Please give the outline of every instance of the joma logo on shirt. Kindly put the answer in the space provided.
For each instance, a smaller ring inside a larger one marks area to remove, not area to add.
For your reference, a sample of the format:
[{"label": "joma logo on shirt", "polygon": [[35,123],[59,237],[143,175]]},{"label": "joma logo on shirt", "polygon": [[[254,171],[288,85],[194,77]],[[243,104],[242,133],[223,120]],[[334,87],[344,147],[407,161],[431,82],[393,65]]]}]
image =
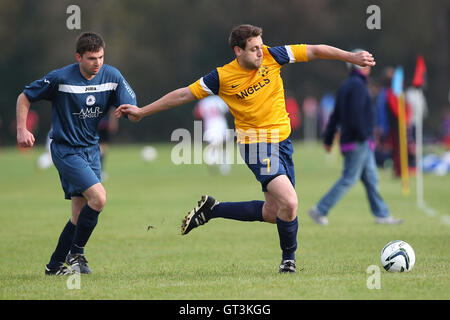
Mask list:
[{"label": "joma logo on shirt", "polygon": [[236,97],[239,99],[244,99],[263,88],[266,85],[270,83],[270,79],[266,78],[261,82],[258,82],[258,83],[250,87],[243,91],[242,90],[240,94],[236,94]]},{"label": "joma logo on shirt", "polygon": [[75,115],[79,117],[81,119],[92,118],[96,118],[101,114],[104,112],[100,111],[100,107],[93,107],[91,108],[86,108],[79,111],[81,112],[77,113],[73,113],[73,115]]},{"label": "joma logo on shirt", "polygon": [[94,86],[88,86],[86,87],[85,88],[85,92],[91,91],[95,91],[98,89]]}]

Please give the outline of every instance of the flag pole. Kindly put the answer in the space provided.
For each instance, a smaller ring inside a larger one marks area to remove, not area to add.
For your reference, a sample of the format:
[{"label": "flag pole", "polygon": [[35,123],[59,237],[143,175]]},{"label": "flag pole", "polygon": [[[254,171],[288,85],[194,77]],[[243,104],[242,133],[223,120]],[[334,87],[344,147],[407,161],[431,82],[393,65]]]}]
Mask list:
[{"label": "flag pole", "polygon": [[421,108],[417,108],[416,112],[415,125],[416,129],[415,136],[416,146],[415,144],[416,167],[416,203],[419,208],[423,208],[425,206],[424,201],[423,176],[423,167],[422,163],[423,151],[423,116]]},{"label": "flag pole", "polygon": [[409,183],[408,160],[407,140],[406,123],[405,98],[403,91],[398,97],[398,105],[399,111],[398,115],[399,131],[398,129],[399,135],[400,159],[401,170],[402,192],[405,196],[409,195]]}]

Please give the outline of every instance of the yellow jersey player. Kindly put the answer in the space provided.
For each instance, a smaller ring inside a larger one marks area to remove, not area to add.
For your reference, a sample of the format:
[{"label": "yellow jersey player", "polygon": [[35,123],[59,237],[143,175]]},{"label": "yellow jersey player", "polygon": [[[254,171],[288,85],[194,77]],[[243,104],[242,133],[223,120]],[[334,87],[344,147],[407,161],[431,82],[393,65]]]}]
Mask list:
[{"label": "yellow jersey player", "polygon": [[265,201],[230,202],[220,202],[207,195],[203,196],[196,207],[186,216],[182,223],[181,233],[185,235],[195,228],[214,218],[224,218],[242,221],[262,221],[277,224],[282,256],[279,273],[292,273],[296,271],[295,258],[298,225],[297,218],[298,199],[295,189],[295,177],[292,156],[293,150],[290,138],[290,124],[285,105],[283,82],[280,73],[282,66],[289,63],[310,61],[317,59],[335,59],[362,66],[375,66],[375,61],[371,54],[365,51],[353,53],[325,45],[309,45],[305,44],[270,47],[263,44],[261,28],[246,24],[234,28],[229,37],[229,44],[237,58],[225,65],[215,69],[189,86],[172,91],[153,103],[140,108],[132,105],[121,105],[115,112],[117,117],[127,115],[130,120],[136,122],[149,115],[211,95],[218,95],[227,103],[234,118],[241,155],[260,183],[265,197]]}]

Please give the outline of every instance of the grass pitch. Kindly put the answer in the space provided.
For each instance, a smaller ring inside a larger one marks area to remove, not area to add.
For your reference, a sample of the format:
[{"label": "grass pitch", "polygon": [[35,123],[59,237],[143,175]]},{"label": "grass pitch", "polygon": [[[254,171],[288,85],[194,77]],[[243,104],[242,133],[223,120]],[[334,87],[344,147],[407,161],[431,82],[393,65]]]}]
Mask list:
[{"label": "grass pitch", "polygon": [[[409,197],[402,196],[399,180],[393,179],[390,172],[380,171],[380,190],[393,215],[405,219],[405,224],[398,226],[376,225],[370,213],[362,184],[355,186],[329,214],[330,225],[326,227],[315,225],[306,212],[328,189],[340,174],[341,162],[339,155],[327,156],[320,146],[297,144],[295,150],[297,192],[299,196],[299,223],[297,268],[303,270],[294,275],[277,275],[281,254],[275,225],[257,222],[244,222],[216,219],[184,236],[180,235],[181,220],[205,192],[222,201],[243,201],[263,198],[260,186],[244,164],[233,165],[231,175],[225,176],[212,172],[204,165],[175,165],[170,161],[172,145],[157,145],[158,159],[152,162],[144,162],[140,157],[141,146],[124,146],[112,145],[106,161],[108,202],[99,219],[99,223],[86,248],[86,255],[94,274],[81,276],[78,289],[69,289],[65,277],[44,277],[44,267],[55,247],[60,232],[70,216],[70,202],[64,199],[57,172],[54,167],[44,171],[37,168],[36,159],[44,151],[41,147],[24,154],[11,147],[0,150],[0,299],[181,299],[450,299],[450,228],[448,221],[450,177],[425,176],[425,196],[427,204],[441,214],[430,216],[416,208],[414,178],[410,182],[411,193]],[[408,241],[416,252],[416,263],[412,272],[392,274],[384,271],[380,264],[380,251],[387,242],[397,239]],[[367,268],[372,265],[380,266],[380,289],[369,289]]]}]

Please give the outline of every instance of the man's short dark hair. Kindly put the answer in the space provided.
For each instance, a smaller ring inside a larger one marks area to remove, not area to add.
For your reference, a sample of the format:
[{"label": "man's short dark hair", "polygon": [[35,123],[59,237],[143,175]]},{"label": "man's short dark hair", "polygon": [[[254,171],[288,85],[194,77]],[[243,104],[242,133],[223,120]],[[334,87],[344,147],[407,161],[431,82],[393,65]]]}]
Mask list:
[{"label": "man's short dark hair", "polygon": [[100,49],[105,48],[105,43],[103,40],[101,36],[93,32],[84,32],[77,38],[76,45],[76,52],[81,55],[82,55],[86,52],[98,52]]},{"label": "man's short dark hair", "polygon": [[258,27],[248,24],[244,24],[234,27],[229,37],[229,44],[232,49],[236,46],[241,47],[239,48],[245,49],[247,40],[250,38],[256,37],[258,36],[262,36],[262,28]]}]

